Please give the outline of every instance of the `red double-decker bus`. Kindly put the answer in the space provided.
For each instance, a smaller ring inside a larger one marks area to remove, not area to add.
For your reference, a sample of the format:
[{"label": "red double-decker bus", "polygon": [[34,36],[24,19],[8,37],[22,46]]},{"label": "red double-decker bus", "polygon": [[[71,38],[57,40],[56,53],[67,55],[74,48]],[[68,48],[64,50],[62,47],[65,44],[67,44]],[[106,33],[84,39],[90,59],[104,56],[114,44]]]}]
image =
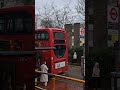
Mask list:
[{"label": "red double-decker bus", "polygon": [[34,47],[34,16],[35,18],[34,11],[34,6],[19,6],[15,7],[5,8],[0,9],[0,90],[34,90],[34,86],[35,64],[35,53],[33,53]]},{"label": "red double-decker bus", "polygon": [[[53,28],[42,28],[44,29],[39,29],[35,30],[35,50],[38,54],[37,53],[38,59],[37,58],[39,64],[40,63],[41,65],[41,62],[46,61],[50,73],[58,74],[64,72],[68,70],[68,44],[67,40],[66,31],[64,30]],[[44,50],[37,50],[38,49],[36,48],[41,48],[44,47]],[[46,51],[45,49],[46,47]]]}]

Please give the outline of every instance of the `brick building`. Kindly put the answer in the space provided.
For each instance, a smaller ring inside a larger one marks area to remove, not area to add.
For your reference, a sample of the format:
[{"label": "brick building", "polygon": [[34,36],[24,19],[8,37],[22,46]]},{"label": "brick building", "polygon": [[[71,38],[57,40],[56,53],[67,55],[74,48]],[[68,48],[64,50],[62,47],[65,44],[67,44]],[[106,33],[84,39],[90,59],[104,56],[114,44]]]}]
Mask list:
[{"label": "brick building", "polygon": [[74,46],[80,46],[80,32],[79,34],[80,30],[80,23],[75,23],[74,26]]},{"label": "brick building", "polygon": [[74,46],[80,46],[80,29],[81,27],[84,28],[84,24],[76,23],[72,24],[67,24],[65,25],[65,29],[67,33],[68,40],[68,44],[69,48],[72,48]]},{"label": "brick building", "polygon": [[73,41],[72,38],[73,34],[72,29],[73,31],[73,27],[72,24],[66,24],[65,26],[65,30],[67,33],[68,43],[68,47],[71,48],[72,48],[73,44],[72,45]]}]

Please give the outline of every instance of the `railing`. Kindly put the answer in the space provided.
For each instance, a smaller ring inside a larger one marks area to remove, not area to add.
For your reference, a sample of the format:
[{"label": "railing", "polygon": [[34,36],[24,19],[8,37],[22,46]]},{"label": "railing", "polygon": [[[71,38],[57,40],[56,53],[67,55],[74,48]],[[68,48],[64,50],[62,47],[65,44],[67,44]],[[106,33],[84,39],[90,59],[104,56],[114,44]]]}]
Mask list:
[{"label": "railing", "polygon": [[[85,83],[85,80],[82,80],[78,79],[65,76],[61,75],[54,74],[50,73],[44,73],[36,69],[35,72],[41,74],[46,74],[50,76],[54,76],[54,78],[52,78],[53,84],[53,89],[55,86],[55,77],[57,77],[70,80],[81,83]],[[34,87],[40,90],[47,90],[42,88],[41,87],[36,86]]]}]

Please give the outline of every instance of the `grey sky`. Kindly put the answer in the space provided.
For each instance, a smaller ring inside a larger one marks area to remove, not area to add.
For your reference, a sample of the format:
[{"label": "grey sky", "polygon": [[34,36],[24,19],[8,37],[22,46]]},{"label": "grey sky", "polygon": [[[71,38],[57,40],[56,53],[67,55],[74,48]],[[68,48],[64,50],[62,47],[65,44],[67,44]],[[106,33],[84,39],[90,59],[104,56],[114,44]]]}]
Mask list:
[{"label": "grey sky", "polygon": [[[36,7],[35,11],[37,11],[34,13],[38,13],[37,10],[40,9],[40,13],[41,12],[44,6],[48,6],[48,7],[52,5],[52,3],[55,3],[53,5],[56,6],[57,9],[60,9],[69,4],[70,9],[72,10],[71,15],[75,17],[74,20],[76,22],[80,22],[83,20],[78,17],[81,17],[76,13],[75,6],[77,2],[77,0],[35,0],[35,9]],[[84,18],[84,16],[80,16],[82,17]]]},{"label": "grey sky", "polygon": [[58,8],[61,8],[68,4],[69,4],[69,5],[72,10],[76,9],[73,7],[77,4],[76,3],[77,0],[35,0],[35,6],[38,10],[38,8],[42,8],[42,6],[49,5],[51,5],[54,1],[54,5]]}]

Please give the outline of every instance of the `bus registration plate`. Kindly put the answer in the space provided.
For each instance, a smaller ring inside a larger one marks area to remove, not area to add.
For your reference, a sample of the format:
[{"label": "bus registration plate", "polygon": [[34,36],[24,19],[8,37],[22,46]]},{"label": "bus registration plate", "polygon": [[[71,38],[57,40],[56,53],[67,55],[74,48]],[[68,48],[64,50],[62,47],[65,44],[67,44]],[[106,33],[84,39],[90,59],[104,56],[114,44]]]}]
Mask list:
[{"label": "bus registration plate", "polygon": [[65,67],[65,61],[61,62],[55,63],[55,69],[56,69],[60,68]]}]

